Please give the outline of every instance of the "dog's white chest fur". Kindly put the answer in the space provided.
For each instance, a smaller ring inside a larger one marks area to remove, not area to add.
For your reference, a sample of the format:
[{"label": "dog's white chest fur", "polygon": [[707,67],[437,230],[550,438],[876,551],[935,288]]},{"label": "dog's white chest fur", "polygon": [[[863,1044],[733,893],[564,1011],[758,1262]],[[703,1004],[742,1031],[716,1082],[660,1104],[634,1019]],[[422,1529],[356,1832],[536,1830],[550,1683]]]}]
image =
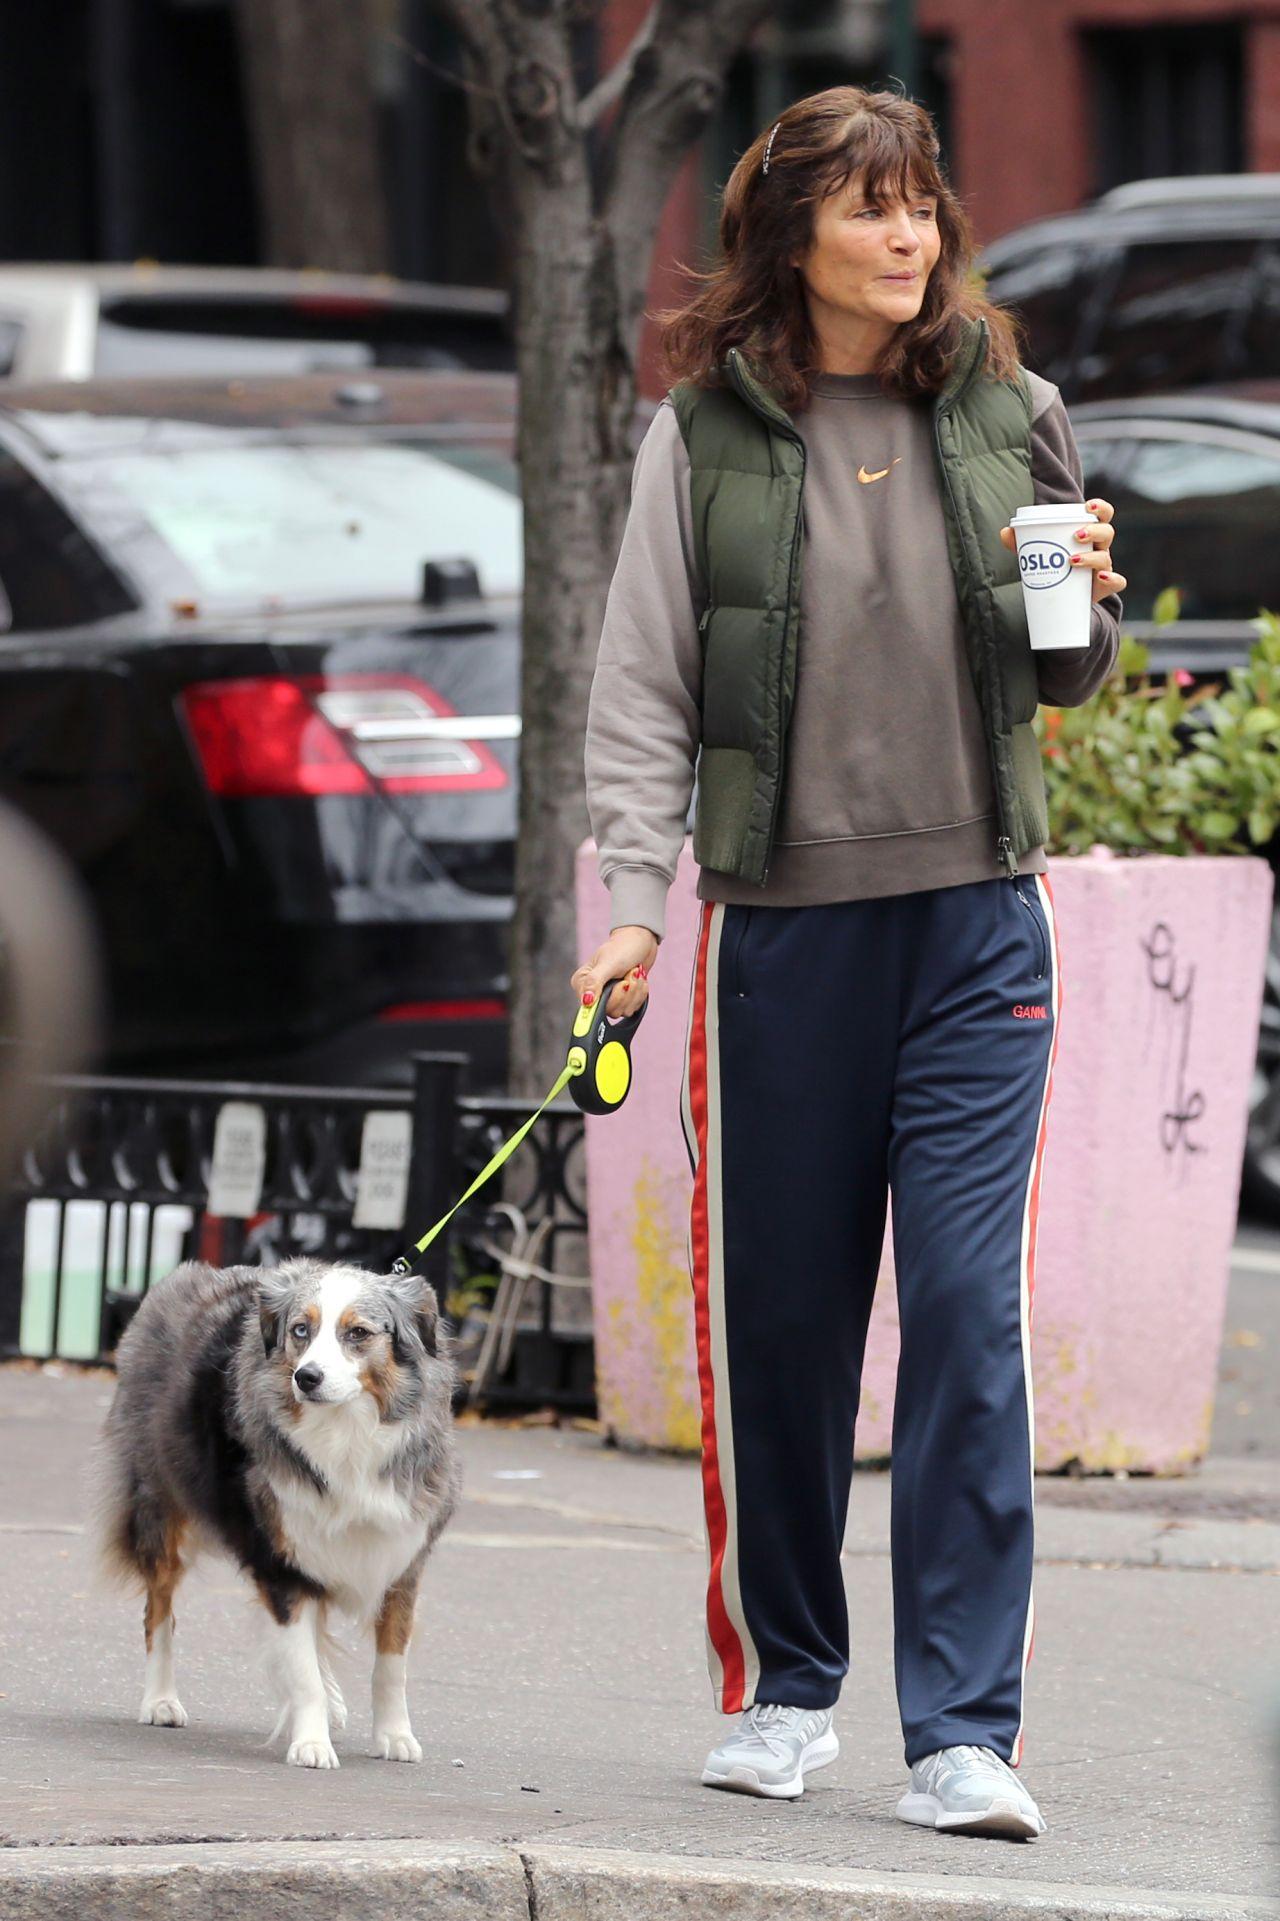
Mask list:
[{"label": "dog's white chest fur", "polygon": [[370,1397],[362,1395],[358,1403],[304,1406],[290,1439],[325,1478],[325,1493],[295,1479],[273,1483],[286,1548],[296,1565],[324,1588],[343,1611],[363,1619],[375,1613],[386,1590],[407,1567],[426,1541],[428,1521],[383,1471],[403,1439],[399,1429],[382,1425]]}]

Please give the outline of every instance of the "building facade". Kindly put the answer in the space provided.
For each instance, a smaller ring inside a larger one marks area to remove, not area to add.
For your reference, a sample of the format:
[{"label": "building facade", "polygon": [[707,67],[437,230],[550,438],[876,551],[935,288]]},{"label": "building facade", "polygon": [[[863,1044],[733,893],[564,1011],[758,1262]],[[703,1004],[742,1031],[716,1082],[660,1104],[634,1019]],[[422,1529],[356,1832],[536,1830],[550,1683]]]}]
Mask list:
[{"label": "building facade", "polygon": [[[1038,216],[1069,210],[1124,181],[1153,175],[1280,170],[1280,0],[779,0],[733,66],[713,125],[679,173],[657,238],[648,310],[676,304],[687,285],[680,264],[703,264],[714,245],[719,192],[737,157],[790,100],[832,84],[903,85],[934,114],[952,181],[968,207],[980,245]],[[157,259],[176,262],[254,264],[263,258],[262,225],[234,0],[41,0],[41,6],[0,6],[0,259]],[[509,254],[490,212],[486,187],[467,170],[466,101],[455,39],[431,0],[362,0],[370,19],[370,56],[390,241],[388,268],[406,278],[502,286]],[[575,52],[585,81],[620,57],[653,0],[612,0],[578,25]],[[660,392],[651,321],[642,348],[643,387]]]},{"label": "building facade", "polygon": [[952,174],[983,242],[1044,214],[1069,211],[1124,181],[1156,176],[1245,171],[1280,171],[1280,7],[1275,0],[1033,0],[916,0],[918,29],[944,49]]}]

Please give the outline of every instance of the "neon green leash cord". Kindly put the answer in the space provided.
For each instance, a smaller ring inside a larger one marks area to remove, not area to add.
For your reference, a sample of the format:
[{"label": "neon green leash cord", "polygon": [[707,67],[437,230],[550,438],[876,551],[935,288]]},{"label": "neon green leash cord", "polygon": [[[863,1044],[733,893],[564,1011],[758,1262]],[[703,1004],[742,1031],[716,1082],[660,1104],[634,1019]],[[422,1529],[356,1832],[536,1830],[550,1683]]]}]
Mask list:
[{"label": "neon green leash cord", "polygon": [[515,1151],[552,1101],[568,1086],[576,1105],[585,1113],[600,1114],[614,1112],[621,1106],[631,1085],[630,1043],[648,1006],[647,999],[634,1014],[607,1020],[604,1011],[615,981],[604,985],[597,1006],[580,1006],[575,1017],[566,1065],[543,1101],[502,1146],[451,1209],[416,1243],[392,1263],[392,1274],[406,1275],[457,1211]]}]

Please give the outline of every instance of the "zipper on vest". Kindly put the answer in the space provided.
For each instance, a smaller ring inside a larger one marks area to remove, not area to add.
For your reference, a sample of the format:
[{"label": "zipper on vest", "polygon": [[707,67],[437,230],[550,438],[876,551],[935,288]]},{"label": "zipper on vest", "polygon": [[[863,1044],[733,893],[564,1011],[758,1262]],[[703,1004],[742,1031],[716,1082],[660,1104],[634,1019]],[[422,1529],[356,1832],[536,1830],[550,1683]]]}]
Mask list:
[{"label": "zipper on vest", "polygon": [[[1017,876],[1018,866],[1007,827],[995,750],[994,726],[990,708],[990,690],[987,667],[984,662],[982,670],[984,718],[992,773],[998,825],[1000,829],[996,842],[996,864],[1002,866],[1009,877]],[[960,521],[949,465],[942,446],[939,428],[940,413],[935,413],[933,426],[941,473],[950,499],[954,525],[959,535]]]},{"label": "zipper on vest", "polygon": [[[803,493],[807,463],[807,452],[803,440],[797,436],[800,453],[800,488],[789,565],[786,605],[798,624],[799,611],[795,601],[795,574],[803,520]],[[780,726],[778,741],[778,765],[761,881],[761,886],[767,881],[776,825],[780,809],[785,768],[788,722]],[[778,711],[781,716],[786,659],[785,634],[779,651]]]}]

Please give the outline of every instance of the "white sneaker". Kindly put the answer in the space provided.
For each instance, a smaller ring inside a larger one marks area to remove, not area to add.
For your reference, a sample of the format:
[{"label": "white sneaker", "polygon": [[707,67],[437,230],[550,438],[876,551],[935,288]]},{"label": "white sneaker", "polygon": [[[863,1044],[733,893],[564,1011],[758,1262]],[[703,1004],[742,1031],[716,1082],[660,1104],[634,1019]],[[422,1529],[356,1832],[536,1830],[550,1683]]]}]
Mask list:
[{"label": "white sneaker", "polygon": [[1033,1798],[1006,1762],[988,1747],[963,1744],[932,1753],[911,1767],[911,1787],[897,1805],[897,1817],[907,1822],[936,1828],[1032,1839],[1048,1829]]},{"label": "white sneaker", "polygon": [[744,1712],[732,1734],[708,1755],[701,1783],[769,1798],[797,1798],[804,1792],[804,1774],[830,1764],[839,1754],[839,1744],[832,1725],[833,1709],[817,1710],[771,1703],[755,1705]]}]

